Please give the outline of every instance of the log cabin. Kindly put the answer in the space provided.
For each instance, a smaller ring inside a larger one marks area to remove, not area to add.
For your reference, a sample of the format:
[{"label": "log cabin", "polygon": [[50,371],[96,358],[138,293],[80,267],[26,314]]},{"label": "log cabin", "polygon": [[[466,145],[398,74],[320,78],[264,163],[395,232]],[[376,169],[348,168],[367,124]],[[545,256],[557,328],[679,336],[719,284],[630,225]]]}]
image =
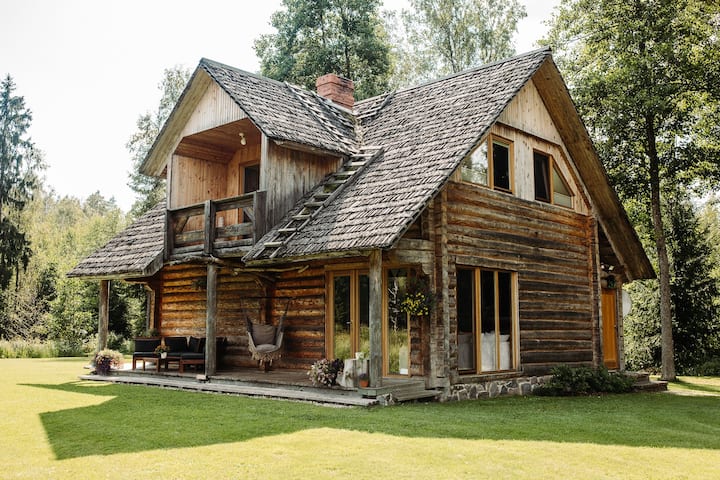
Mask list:
[{"label": "log cabin", "polygon": [[[447,399],[508,390],[526,394],[535,379],[560,363],[624,369],[622,327],[622,284],[656,275],[600,161],[549,50],[541,49],[410,88],[355,102],[352,81],[330,74],[317,79],[317,93],[202,58],[141,167],[144,174],[166,178],[168,198],[75,267],[68,275],[101,281],[101,339],[107,324],[107,285],[112,279],[143,283],[148,293],[148,324],[163,334],[227,338],[221,369],[233,371],[257,365],[249,355],[245,321],[284,326],[283,354],[273,368],[305,371],[318,359],[348,358],[362,351],[367,359],[371,388],[402,379],[420,380]],[[207,342],[205,372],[210,378],[219,372],[215,342]]]}]

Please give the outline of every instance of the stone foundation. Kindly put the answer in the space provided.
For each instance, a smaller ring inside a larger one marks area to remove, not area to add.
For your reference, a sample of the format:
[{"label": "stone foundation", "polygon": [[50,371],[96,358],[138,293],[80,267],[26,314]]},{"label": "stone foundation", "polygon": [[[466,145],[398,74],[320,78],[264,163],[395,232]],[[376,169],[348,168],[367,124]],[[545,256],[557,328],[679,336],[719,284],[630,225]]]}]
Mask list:
[{"label": "stone foundation", "polygon": [[523,395],[529,395],[538,387],[550,380],[551,376],[537,376],[506,379],[455,384],[450,386],[449,392],[441,398],[441,401],[450,401],[473,400],[489,398],[495,398],[500,396]]}]

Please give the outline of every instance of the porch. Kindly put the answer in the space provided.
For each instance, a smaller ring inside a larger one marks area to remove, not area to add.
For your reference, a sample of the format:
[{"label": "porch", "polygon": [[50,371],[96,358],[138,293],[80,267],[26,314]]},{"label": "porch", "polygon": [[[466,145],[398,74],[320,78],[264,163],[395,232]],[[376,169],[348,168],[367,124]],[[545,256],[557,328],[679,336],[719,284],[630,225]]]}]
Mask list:
[{"label": "porch", "polygon": [[322,388],[313,386],[306,371],[300,370],[279,369],[263,372],[253,368],[222,370],[211,376],[206,376],[197,372],[188,372],[180,373],[176,370],[163,371],[159,373],[154,370],[135,370],[127,369],[112,371],[109,376],[91,375],[81,375],[79,379],[123,384],[151,386],[201,392],[218,393],[307,402],[331,406],[369,406],[435,398],[439,392],[432,390],[425,390],[423,381],[399,379],[386,379],[383,389],[366,389]]}]

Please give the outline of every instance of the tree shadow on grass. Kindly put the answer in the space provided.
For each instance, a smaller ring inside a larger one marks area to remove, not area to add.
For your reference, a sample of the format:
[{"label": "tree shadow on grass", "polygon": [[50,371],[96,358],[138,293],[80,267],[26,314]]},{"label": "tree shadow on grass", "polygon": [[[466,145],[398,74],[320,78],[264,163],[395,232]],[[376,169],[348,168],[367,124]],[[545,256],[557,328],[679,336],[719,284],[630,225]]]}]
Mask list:
[{"label": "tree shadow on grass", "polygon": [[700,392],[707,393],[712,393],[720,395],[720,387],[716,385],[712,385],[710,384],[706,385],[701,383],[696,382],[689,382],[679,379],[678,379],[670,383],[675,384],[687,390]]},{"label": "tree shadow on grass", "polygon": [[716,397],[685,397],[659,394],[625,395],[573,398],[520,397],[439,404],[412,404],[389,408],[330,408],[302,403],[215,394],[206,394],[149,387],[83,382],[73,382],[59,385],[27,385],[34,387],[109,397],[102,404],[39,414],[57,459],[136,452],[165,448],[183,448],[244,441],[256,438],[324,427],[412,437],[563,442],[627,446],[720,449],[720,399]]}]

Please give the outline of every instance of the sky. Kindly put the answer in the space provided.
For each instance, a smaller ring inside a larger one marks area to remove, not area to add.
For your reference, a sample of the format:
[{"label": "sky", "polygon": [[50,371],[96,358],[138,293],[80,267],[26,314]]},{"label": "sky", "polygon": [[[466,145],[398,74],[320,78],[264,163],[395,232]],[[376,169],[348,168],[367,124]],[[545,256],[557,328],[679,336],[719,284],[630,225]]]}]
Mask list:
[{"label": "sky", "polygon": [[[46,169],[44,173],[46,187],[61,196],[69,195],[83,199],[97,191],[107,198],[114,197],[120,207],[127,212],[134,201],[134,193],[127,185],[132,162],[125,145],[135,131],[138,116],[157,108],[161,92],[158,88],[165,68],[181,65],[193,71],[201,58],[205,57],[251,72],[259,71],[259,63],[253,49],[253,41],[261,34],[275,32],[269,23],[271,14],[280,9],[281,0],[50,0],[0,0],[0,76],[11,75],[16,85],[15,94],[22,96],[33,115],[30,135],[37,148],[43,152]],[[537,48],[536,41],[545,35],[547,27],[544,23],[561,0],[520,0],[529,14],[519,25],[514,47],[519,54]],[[408,8],[408,0],[385,0],[385,9]]]}]

